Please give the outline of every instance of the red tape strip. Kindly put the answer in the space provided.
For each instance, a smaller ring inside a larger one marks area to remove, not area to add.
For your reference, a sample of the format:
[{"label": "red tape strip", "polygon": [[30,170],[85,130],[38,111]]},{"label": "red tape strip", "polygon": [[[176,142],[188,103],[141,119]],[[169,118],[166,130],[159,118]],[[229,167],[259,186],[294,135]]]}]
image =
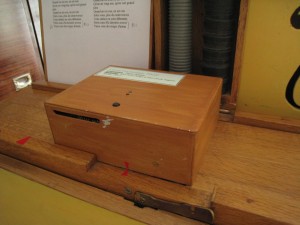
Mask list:
[{"label": "red tape strip", "polygon": [[124,162],[125,166],[125,170],[122,174],[122,176],[127,176],[128,175],[129,163],[128,162]]},{"label": "red tape strip", "polygon": [[15,142],[19,143],[17,144],[23,145],[32,137],[28,136],[26,137],[25,137]]}]

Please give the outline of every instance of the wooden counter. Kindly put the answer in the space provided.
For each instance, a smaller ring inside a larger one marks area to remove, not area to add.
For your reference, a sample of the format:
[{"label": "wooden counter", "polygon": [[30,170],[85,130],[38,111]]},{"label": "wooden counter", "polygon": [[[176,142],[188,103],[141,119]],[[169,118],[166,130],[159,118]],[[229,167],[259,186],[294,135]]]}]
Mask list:
[{"label": "wooden counter", "polygon": [[[3,154],[0,158],[0,164],[2,168],[99,206],[149,224],[202,224],[198,221],[189,219],[161,210],[155,210],[148,208],[138,208],[121,196],[133,201],[136,193],[141,192],[166,201],[188,204],[213,209],[215,216],[214,224],[235,224],[300,224],[300,135],[296,134],[223,122],[219,122],[196,180],[193,186],[186,186],[158,179],[129,171],[128,176],[122,176],[124,169],[93,161],[93,156],[84,153],[85,157],[67,156],[68,149],[53,144],[53,140],[45,112],[43,102],[56,93],[27,88],[0,102],[0,150]],[[25,137],[30,137],[28,143],[21,145],[15,142]],[[50,156],[45,161],[45,153]],[[60,151],[64,151],[63,155],[56,153]],[[67,158],[69,165],[64,163]]]}]

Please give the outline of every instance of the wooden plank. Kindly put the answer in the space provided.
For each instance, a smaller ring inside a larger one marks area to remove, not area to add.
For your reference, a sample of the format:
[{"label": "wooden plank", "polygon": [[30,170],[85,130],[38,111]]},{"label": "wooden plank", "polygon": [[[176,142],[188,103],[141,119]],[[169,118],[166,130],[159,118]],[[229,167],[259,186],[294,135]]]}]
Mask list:
[{"label": "wooden plank", "polygon": [[300,175],[299,177],[300,166],[299,162],[300,158],[299,145],[300,147],[300,135],[298,134],[277,131],[228,123],[219,123],[217,130],[209,147],[210,153],[206,157],[199,172],[199,176],[194,186],[197,188],[216,188],[216,193],[212,204],[216,217],[216,224],[296,224],[300,219],[300,194]]},{"label": "wooden plank", "polygon": [[215,214],[215,224],[233,225],[237,224],[241,225],[262,224],[298,224],[299,218],[299,194],[294,195],[296,196],[289,195],[290,191],[281,192],[281,193],[268,188],[269,187],[264,188],[253,185],[253,183],[246,182],[242,182],[241,178],[237,179],[236,178],[230,179],[228,176],[226,179],[215,176],[219,171],[213,175],[209,175],[201,172],[202,181],[197,182],[197,186],[201,185],[202,188],[207,185],[215,186],[216,190],[215,196],[212,202],[212,208]]},{"label": "wooden plank", "polygon": [[279,131],[241,125],[236,124],[223,123],[217,127],[217,131],[212,139],[219,141],[210,142],[211,155],[209,153],[199,173],[209,176],[217,177],[224,180],[229,179],[228,174],[230,174],[230,180],[259,188],[269,189],[279,193],[287,193],[295,197],[299,196],[300,188],[300,176],[298,176],[300,169],[300,163],[299,165],[300,155],[299,149],[300,143],[300,135],[298,134]]},{"label": "wooden plank", "polygon": [[7,170],[24,177],[28,179],[47,186],[59,191],[95,205],[131,218],[151,225],[160,225],[158,224],[167,225],[179,224],[194,225],[204,225],[204,224],[194,220],[186,218],[162,211],[149,208],[139,208],[134,206],[132,202],[126,200],[120,196],[113,194],[68,178],[50,172],[20,161],[11,158],[0,154],[0,168]]},{"label": "wooden plank", "polygon": [[25,137],[27,143],[18,143],[18,141],[24,139],[24,135],[20,134],[6,130],[0,130],[0,153],[7,155],[14,158],[20,159],[51,171],[58,171],[62,174],[67,175],[69,174],[80,173],[84,171],[88,171],[95,162],[97,158],[93,154],[68,148],[63,146],[59,146],[53,145],[43,141],[38,140],[29,136]]},{"label": "wooden plank", "polygon": [[298,120],[289,119],[270,115],[266,115],[258,114],[247,112],[237,111],[235,114],[234,118],[234,122],[248,125],[261,127],[278,130],[286,131],[291,132],[300,133],[300,121]]},{"label": "wooden plank", "polygon": [[[140,174],[135,172],[129,171],[128,176],[123,176],[124,169],[112,166],[99,162],[95,162],[94,155],[80,151],[73,150],[60,146],[36,140],[32,140],[20,147],[15,144],[17,136],[2,130],[0,134],[0,141],[1,153],[54,172],[91,185],[117,194],[123,196],[128,199],[133,200],[137,191],[149,194],[158,198],[166,200],[171,200],[175,202],[186,202],[195,205],[199,205],[205,207],[209,207],[210,203],[210,193],[199,190],[190,190],[189,187]],[[130,193],[126,193],[124,189],[131,189]]]},{"label": "wooden plank", "polygon": [[246,185],[232,183],[217,189],[220,194],[216,194],[213,205],[213,208],[216,215],[215,222],[217,224],[236,225],[234,224],[245,225],[249,225],[260,224],[265,225],[274,224],[278,225],[299,224],[299,201],[290,196],[286,196],[269,190],[253,188]]}]

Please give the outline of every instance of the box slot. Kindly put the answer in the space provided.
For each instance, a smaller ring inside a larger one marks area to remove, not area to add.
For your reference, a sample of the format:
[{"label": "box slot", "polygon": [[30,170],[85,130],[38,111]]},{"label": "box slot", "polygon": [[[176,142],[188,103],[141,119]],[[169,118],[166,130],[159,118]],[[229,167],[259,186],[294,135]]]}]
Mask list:
[{"label": "box slot", "polygon": [[58,115],[68,117],[82,120],[90,122],[99,123],[100,123],[100,120],[96,118],[84,116],[71,113],[64,112],[56,110],[54,110],[54,113]]}]

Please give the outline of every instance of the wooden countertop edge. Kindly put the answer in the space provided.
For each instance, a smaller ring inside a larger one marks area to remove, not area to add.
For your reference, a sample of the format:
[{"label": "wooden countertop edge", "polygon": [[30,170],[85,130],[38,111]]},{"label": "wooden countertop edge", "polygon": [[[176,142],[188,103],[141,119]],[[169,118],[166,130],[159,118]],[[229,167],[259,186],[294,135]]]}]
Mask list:
[{"label": "wooden countertop edge", "polygon": [[[205,207],[209,207],[211,203],[211,193],[207,191],[195,189],[184,185],[172,182],[149,176],[129,170],[127,177],[122,175],[124,169],[106,164],[95,160],[92,154],[62,146],[45,142],[32,137],[23,145],[17,144],[15,140],[18,140],[19,135],[5,130],[0,130],[0,154],[2,154],[44,169],[99,188],[104,190],[108,190],[133,201],[135,196],[135,192],[140,192],[149,194],[154,197],[174,202],[183,203]],[[124,193],[124,187],[132,189],[130,194]],[[150,183],[153,188],[148,188]],[[77,160],[81,155],[82,159]]]},{"label": "wooden countertop edge", "polygon": [[[137,208],[131,201],[127,200],[120,196],[74,180],[48,171],[35,166],[1,154],[0,155],[0,168],[16,174],[30,180],[41,184],[58,191],[97,206],[108,210],[128,217],[150,225],[157,225],[161,224],[166,225],[180,224],[191,225],[206,225],[198,221],[186,218],[175,214],[149,208]],[[269,218],[236,208],[232,206],[224,204],[218,198],[213,201],[212,207],[216,215],[216,224],[234,225],[238,218],[239,224],[247,225],[264,223],[265,224],[272,224],[285,225],[290,224]],[[241,220],[241,218],[251,218],[251,220]],[[227,216],[220,216],[225,214]]]},{"label": "wooden countertop edge", "polygon": [[82,183],[62,176],[23,162],[4,155],[0,154],[0,168],[4,169],[28,179],[46,186],[94,205],[128,217],[150,225],[156,225],[160,224],[169,225],[177,224],[196,225],[205,225],[197,221],[163,211],[149,208],[137,208],[132,202],[125,199],[120,196],[113,194],[91,186]]}]

